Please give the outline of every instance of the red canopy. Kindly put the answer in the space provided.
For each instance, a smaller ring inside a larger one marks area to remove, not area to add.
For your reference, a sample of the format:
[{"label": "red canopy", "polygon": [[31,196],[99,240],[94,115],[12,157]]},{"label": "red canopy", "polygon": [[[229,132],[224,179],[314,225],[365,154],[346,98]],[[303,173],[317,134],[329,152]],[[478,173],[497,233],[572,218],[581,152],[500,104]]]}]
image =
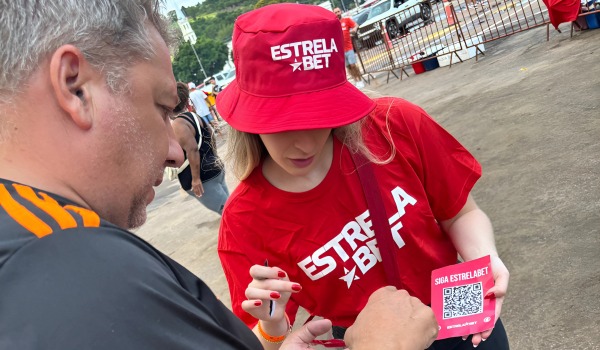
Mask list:
[{"label": "red canopy", "polygon": [[555,28],[558,29],[559,24],[566,22],[571,22],[576,20],[580,10],[581,5],[579,0],[543,0],[543,1],[548,9],[550,21]]}]

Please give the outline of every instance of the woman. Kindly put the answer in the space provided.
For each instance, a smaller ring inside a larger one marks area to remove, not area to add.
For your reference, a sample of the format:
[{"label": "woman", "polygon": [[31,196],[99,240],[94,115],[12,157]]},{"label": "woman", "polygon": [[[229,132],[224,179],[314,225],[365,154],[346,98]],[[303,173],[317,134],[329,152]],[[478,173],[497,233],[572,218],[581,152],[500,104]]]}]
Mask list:
[{"label": "woman", "polygon": [[[346,80],[341,28],[334,14],[315,6],[280,4],[265,7],[238,17],[234,30],[234,48],[237,77],[219,96],[217,101],[221,114],[233,129],[228,137],[234,170],[242,181],[226,205],[221,226],[218,249],[230,288],[233,310],[259,337],[266,349],[277,348],[276,340],[281,340],[298,305],[312,313],[330,319],[340,330],[351,325],[373,291],[387,283],[380,255],[381,249],[392,250],[399,269],[402,287],[426,304],[430,304],[430,279],[432,270],[456,263],[458,254],[466,261],[490,255],[495,285],[484,293],[495,296],[497,318],[508,286],[509,274],[495,248],[492,226],[486,214],[479,209],[470,193],[481,173],[480,165],[459,143],[420,108],[401,99],[388,97],[371,100]],[[353,159],[352,153],[360,153],[370,160],[376,177],[395,245],[380,247],[374,237],[370,213]],[[497,319],[494,328],[464,340],[459,337],[434,342],[432,349],[508,349],[508,341],[502,323]]]},{"label": "woman", "polygon": [[222,162],[217,155],[212,128],[201,118],[192,112],[188,112],[189,96],[188,86],[184,83],[177,82],[177,91],[180,102],[175,108],[172,124],[174,132],[183,151],[187,161],[178,171],[178,179],[183,189],[187,191],[190,195],[194,195],[204,206],[220,215],[222,214],[224,205],[229,195]]}]

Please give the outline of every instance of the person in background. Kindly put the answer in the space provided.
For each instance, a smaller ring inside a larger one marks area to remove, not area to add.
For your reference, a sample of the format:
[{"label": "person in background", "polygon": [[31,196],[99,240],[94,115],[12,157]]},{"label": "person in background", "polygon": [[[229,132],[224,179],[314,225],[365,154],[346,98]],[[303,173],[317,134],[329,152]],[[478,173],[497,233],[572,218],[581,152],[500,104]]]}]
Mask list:
[{"label": "person in background", "polygon": [[209,85],[205,91],[207,95],[206,101],[209,109],[211,113],[215,120],[219,123],[222,121],[222,118],[220,117],[216,108],[216,96],[218,95],[219,91],[215,78],[211,76],[209,80]]},{"label": "person in background", "polygon": [[[222,216],[218,247],[219,255],[229,286],[233,310],[259,337],[266,348],[274,348],[265,338],[283,335],[299,307],[333,321],[335,338],[344,338],[344,329],[354,323],[373,292],[393,281],[426,305],[431,303],[431,271],[457,263],[458,254],[465,262],[490,255],[495,286],[483,292],[490,298],[496,298],[496,318],[493,329],[469,336],[467,341],[460,337],[435,341],[432,350],[484,349],[508,350],[508,340],[500,316],[510,274],[496,251],[493,229],[488,217],[478,206],[470,191],[481,176],[481,166],[468,151],[421,108],[400,98],[386,97],[371,99],[346,80],[342,47],[343,38],[338,19],[329,11],[317,6],[293,4],[274,4],[241,15],[235,22],[233,37],[237,78],[219,94],[217,103],[221,114],[231,127],[228,137],[231,167],[241,181],[228,200]],[[375,237],[373,215],[375,209],[368,205],[358,169],[369,166],[380,194],[386,234],[392,243],[382,243]],[[388,263],[397,265],[399,277],[387,276],[383,266],[384,249],[391,257]]]},{"label": "person in background", "polygon": [[356,23],[350,17],[342,17],[342,12],[339,8],[335,8],[333,11],[339,20],[341,25],[344,40],[343,45],[347,70],[355,81],[355,84],[357,88],[361,89],[365,87],[360,71],[356,64],[357,61],[352,42],[351,36],[356,34],[358,27]]},{"label": "person in background", "polygon": [[185,83],[177,82],[177,91],[179,102],[173,111],[174,113],[172,125],[177,139],[184,152],[184,156],[188,160],[188,164],[178,172],[178,179],[182,188],[195,197],[206,207],[220,215],[226,201],[229,196],[229,191],[226,184],[224,166],[217,154],[217,150],[212,129],[202,118],[198,118],[193,112],[188,112],[186,108],[188,104],[189,96],[188,87]]},{"label": "person in background", "polygon": [[189,81],[188,85],[189,91],[189,100],[194,110],[205,122],[210,124],[217,134],[219,133],[219,127],[217,123],[213,117],[208,107],[208,95],[200,89],[197,89],[195,83]]},{"label": "person in background", "polygon": [[[263,349],[255,335],[223,305],[203,282],[186,269],[128,230],[143,224],[147,217],[146,207],[155,196],[153,187],[161,184],[164,167],[182,165],[183,154],[171,127],[170,118],[179,101],[168,48],[177,45],[160,13],[161,2],[146,0],[51,0],[23,1],[0,0],[0,37],[4,39],[0,57],[0,246],[0,349],[114,349],[220,349]],[[416,348],[435,337],[437,326],[426,308],[397,290],[381,289],[352,328],[354,335],[347,340],[354,350],[365,350],[372,346],[384,346],[388,333],[391,338],[405,337],[404,345]],[[288,336],[281,348],[287,350],[306,349],[315,337],[330,331],[331,321],[322,320],[310,323]],[[405,332],[391,332],[397,323],[408,325]]]}]

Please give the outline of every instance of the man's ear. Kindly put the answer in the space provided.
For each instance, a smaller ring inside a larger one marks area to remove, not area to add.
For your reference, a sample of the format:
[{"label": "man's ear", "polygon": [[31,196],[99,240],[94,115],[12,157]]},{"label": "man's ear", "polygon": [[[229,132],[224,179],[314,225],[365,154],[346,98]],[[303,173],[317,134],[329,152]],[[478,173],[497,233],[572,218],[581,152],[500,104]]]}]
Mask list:
[{"label": "man's ear", "polygon": [[63,45],[55,51],[50,60],[50,76],[53,92],[56,98],[57,102],[71,119],[78,127],[86,130],[92,127],[93,121],[93,106],[91,98],[91,84],[94,78],[93,69],[79,49],[72,45]]}]

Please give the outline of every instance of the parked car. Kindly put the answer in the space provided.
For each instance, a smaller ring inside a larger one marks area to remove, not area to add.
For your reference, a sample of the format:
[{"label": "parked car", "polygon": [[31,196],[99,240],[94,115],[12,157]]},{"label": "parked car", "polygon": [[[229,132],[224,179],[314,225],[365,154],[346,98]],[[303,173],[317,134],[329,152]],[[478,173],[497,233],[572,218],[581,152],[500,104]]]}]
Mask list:
[{"label": "parked car", "polygon": [[[226,87],[229,83],[235,79],[236,73],[235,68],[233,69],[228,71],[224,71],[214,74],[213,76],[215,79],[216,84],[217,88],[217,92],[221,90]],[[210,81],[210,77],[204,81],[204,85],[208,88],[210,84],[209,79]]]},{"label": "parked car", "polygon": [[[390,39],[406,34],[409,26],[424,25],[431,23],[433,18],[431,5],[429,0],[385,0],[371,7],[367,19],[359,27],[355,42],[360,48],[364,47],[369,48],[381,44],[384,40],[381,32],[380,21],[385,20],[385,28]],[[420,21],[417,23],[413,22]]]},{"label": "parked car", "polygon": [[352,16],[352,18],[357,25],[359,26],[366,21],[371,10],[371,8],[367,8],[357,13],[356,15]]}]

